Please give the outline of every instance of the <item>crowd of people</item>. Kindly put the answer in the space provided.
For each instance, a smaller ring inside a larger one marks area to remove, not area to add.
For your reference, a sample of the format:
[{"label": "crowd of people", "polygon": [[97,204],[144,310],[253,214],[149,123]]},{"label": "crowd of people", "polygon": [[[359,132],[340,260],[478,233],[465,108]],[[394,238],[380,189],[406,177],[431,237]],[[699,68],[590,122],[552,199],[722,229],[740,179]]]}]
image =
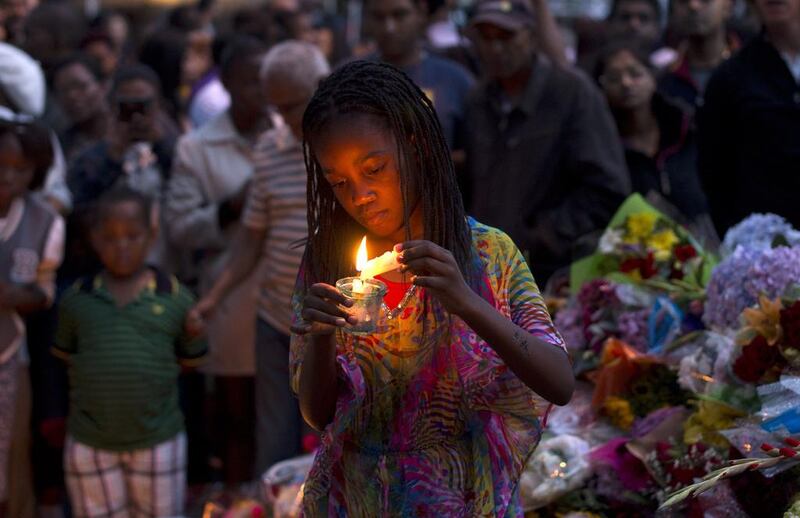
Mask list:
[{"label": "crowd of people", "polygon": [[[188,487],[217,482],[232,490],[259,478],[271,465],[317,447],[332,406],[310,401],[309,382],[291,378],[298,366],[290,336],[298,331],[292,300],[301,270],[322,279],[336,271],[304,249],[350,256],[352,249],[325,234],[368,203],[353,193],[354,208],[318,194],[322,180],[339,196],[350,182],[341,149],[379,131],[348,112],[379,115],[396,136],[413,119],[411,144],[395,144],[403,162],[425,157],[421,170],[454,172],[458,187],[423,178],[408,180],[429,193],[418,201],[439,219],[425,222],[425,235],[446,237],[454,215],[465,213],[511,237],[544,291],[562,290],[570,263],[592,252],[613,213],[629,194],[636,191],[708,244],[751,212],[773,212],[800,228],[800,205],[793,201],[794,169],[800,161],[800,0],[612,0],[605,19],[556,17],[548,0],[480,0],[465,7],[441,0],[369,0],[343,16],[313,2],[282,0],[229,13],[210,1],[176,7],[145,20],[123,11],[88,14],[60,0],[0,0],[0,453],[0,516],[120,516],[130,507],[148,516],[181,515]],[[408,79],[426,95],[437,116],[409,115],[415,102]],[[358,166],[378,176],[387,163],[371,156]],[[389,212],[364,215],[364,229],[389,217]],[[548,317],[531,328],[557,338]],[[542,388],[538,393],[557,403],[570,397]],[[413,141],[442,137],[447,156],[436,155],[439,144]],[[461,202],[441,207],[443,196],[460,192]],[[386,192],[408,202],[411,187]],[[334,73],[336,89],[318,87]],[[457,239],[448,248],[459,260]],[[503,238],[485,238],[502,248]]]}]

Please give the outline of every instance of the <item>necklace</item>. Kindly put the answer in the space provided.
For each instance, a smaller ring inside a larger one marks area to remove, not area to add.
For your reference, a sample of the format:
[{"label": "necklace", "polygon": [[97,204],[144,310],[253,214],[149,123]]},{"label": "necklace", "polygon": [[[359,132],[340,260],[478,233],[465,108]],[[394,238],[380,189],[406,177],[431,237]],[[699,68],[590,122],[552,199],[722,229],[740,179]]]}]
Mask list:
[{"label": "necklace", "polygon": [[417,290],[417,286],[412,284],[406,291],[403,297],[397,307],[391,310],[385,303],[386,302],[382,303],[382,308],[386,313],[388,320],[392,320],[396,318],[402,311],[411,299],[415,294]]}]

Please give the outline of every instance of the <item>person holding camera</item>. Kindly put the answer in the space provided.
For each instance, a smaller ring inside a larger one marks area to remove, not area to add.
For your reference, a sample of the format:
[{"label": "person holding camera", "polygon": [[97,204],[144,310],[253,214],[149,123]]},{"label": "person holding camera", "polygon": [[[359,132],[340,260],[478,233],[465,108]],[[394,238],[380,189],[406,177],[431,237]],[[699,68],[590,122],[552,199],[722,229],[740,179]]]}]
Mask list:
[{"label": "person holding camera", "polygon": [[[74,160],[67,173],[67,182],[73,195],[75,208],[69,224],[68,258],[62,271],[62,278],[72,280],[98,272],[99,264],[86,240],[85,223],[97,199],[106,192],[117,186],[125,185],[155,200],[161,200],[171,166],[177,133],[162,111],[159,98],[159,77],[148,67],[138,64],[122,67],[113,78],[109,98],[112,118],[106,139],[87,149]],[[173,257],[169,252],[162,234],[148,261],[168,272],[173,270]],[[151,216],[153,225],[158,226],[158,202]]]}]

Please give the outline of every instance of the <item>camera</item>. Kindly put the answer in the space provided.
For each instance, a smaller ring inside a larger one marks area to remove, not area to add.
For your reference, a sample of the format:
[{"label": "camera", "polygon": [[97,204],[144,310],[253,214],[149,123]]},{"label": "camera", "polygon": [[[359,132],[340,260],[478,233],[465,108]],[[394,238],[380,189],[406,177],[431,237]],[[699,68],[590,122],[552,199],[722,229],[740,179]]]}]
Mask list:
[{"label": "camera", "polygon": [[130,122],[133,118],[135,114],[145,115],[150,110],[153,100],[149,98],[125,98],[117,100],[117,117],[120,122]]}]

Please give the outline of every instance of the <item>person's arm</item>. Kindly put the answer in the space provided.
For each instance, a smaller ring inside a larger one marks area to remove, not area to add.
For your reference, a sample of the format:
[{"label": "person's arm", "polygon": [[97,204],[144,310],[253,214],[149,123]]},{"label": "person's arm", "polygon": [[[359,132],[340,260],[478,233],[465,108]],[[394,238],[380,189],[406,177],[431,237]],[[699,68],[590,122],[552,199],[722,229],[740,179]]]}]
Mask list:
[{"label": "person's arm", "polygon": [[63,260],[66,237],[66,225],[64,219],[58,215],[54,220],[48,233],[40,262],[37,269],[37,284],[47,296],[47,306],[49,307],[55,299],[56,283],[56,277],[57,271]]},{"label": "person's arm", "polygon": [[6,283],[0,283],[0,307],[7,310],[12,310],[22,314],[32,313],[39,310],[44,309],[48,306],[48,297],[44,290],[36,284],[17,285]]},{"label": "person's arm", "polygon": [[77,296],[79,292],[78,287],[72,287],[65,293],[58,306],[58,323],[54,342],[51,348],[51,352],[55,357],[68,362],[71,356],[78,352],[78,340],[77,333],[78,325],[71,310],[73,297]]},{"label": "person's arm", "polygon": [[245,209],[241,218],[242,225],[238,228],[229,247],[229,258],[219,277],[209,292],[198,304],[196,308],[204,317],[210,314],[215,306],[226,296],[228,292],[244,280],[253,270],[256,266],[262,250],[264,240],[269,228],[270,201],[271,197],[265,179],[256,172],[256,177],[253,181],[253,187],[248,189]]},{"label": "person's arm", "polygon": [[538,255],[560,258],[568,255],[569,249],[578,238],[605,226],[618,207],[631,191],[631,185],[618,132],[605,100],[588,79],[581,76],[580,81],[584,83],[576,92],[574,104],[566,122],[564,137],[565,146],[562,153],[559,174],[569,179],[570,191],[554,208],[536,214],[535,220],[527,221],[526,236],[526,245],[531,252],[538,251]]},{"label": "person's arm", "polygon": [[[450,313],[459,317],[492,348],[517,377],[532,390],[555,405],[566,405],[571,398],[574,388],[574,378],[569,359],[564,349],[554,343],[554,337],[549,341],[544,340],[546,336],[526,328],[530,325],[536,327],[531,321],[537,319],[552,326],[540,297],[521,297],[517,293],[520,287],[514,278],[509,279],[509,290],[511,299],[512,319],[505,316],[476,293],[467,285],[451,253],[429,241],[412,241],[401,244],[401,270],[414,273],[413,283],[425,288],[438,299]],[[517,257],[510,261],[518,264],[509,266],[523,272],[528,269],[518,251]],[[527,313],[535,317],[518,317],[519,313]],[[521,312],[519,306],[528,306]],[[518,322],[513,321],[516,315]]]},{"label": "person's arm", "polygon": [[72,208],[72,195],[66,183],[66,173],[67,167],[62,148],[55,134],[51,132],[51,141],[53,149],[53,162],[48,171],[42,191],[44,196],[57,212],[62,215],[70,212]]},{"label": "person's arm", "polygon": [[567,55],[566,47],[559,27],[551,11],[547,0],[530,0],[534,11],[536,14],[536,38],[542,53],[559,66],[566,67],[570,65]]},{"label": "person's arm", "polygon": [[177,300],[181,307],[181,313],[185,315],[182,329],[180,335],[175,338],[175,351],[178,362],[182,367],[191,369],[196,368],[204,363],[208,352],[207,342],[203,338],[205,328],[201,318],[193,307],[194,299],[191,293],[183,286],[178,286]]},{"label": "person's arm", "polygon": [[350,307],[353,303],[332,285],[320,283],[311,286],[305,294],[295,294],[297,318],[292,326],[292,351],[290,362],[290,369],[293,373],[293,388],[298,396],[301,413],[308,424],[321,432],[333,419],[339,391],[336,358],[336,349],[335,332],[338,327],[344,327],[349,320],[351,324],[356,322],[355,318],[348,315],[339,305]]},{"label": "person's arm", "polygon": [[246,188],[242,189],[229,199],[219,203],[210,202],[198,175],[198,164],[194,163],[199,150],[191,141],[181,140],[177,146],[173,168],[168,184],[164,206],[167,234],[171,242],[181,248],[196,250],[214,247],[222,247],[224,243],[222,234],[224,227],[238,220],[243,207]]},{"label": "person's arm", "polygon": [[258,263],[265,235],[264,231],[242,226],[237,231],[230,245],[229,258],[220,275],[209,292],[198,302],[196,309],[204,317],[210,314],[228,293],[232,289],[243,281],[251,273]]},{"label": "person's arm", "polygon": [[305,350],[303,366],[299,373],[298,398],[301,413],[305,421],[317,431],[323,431],[328,424],[333,420],[338,394],[338,382],[336,362],[335,334],[328,335],[316,335],[309,337]]}]

